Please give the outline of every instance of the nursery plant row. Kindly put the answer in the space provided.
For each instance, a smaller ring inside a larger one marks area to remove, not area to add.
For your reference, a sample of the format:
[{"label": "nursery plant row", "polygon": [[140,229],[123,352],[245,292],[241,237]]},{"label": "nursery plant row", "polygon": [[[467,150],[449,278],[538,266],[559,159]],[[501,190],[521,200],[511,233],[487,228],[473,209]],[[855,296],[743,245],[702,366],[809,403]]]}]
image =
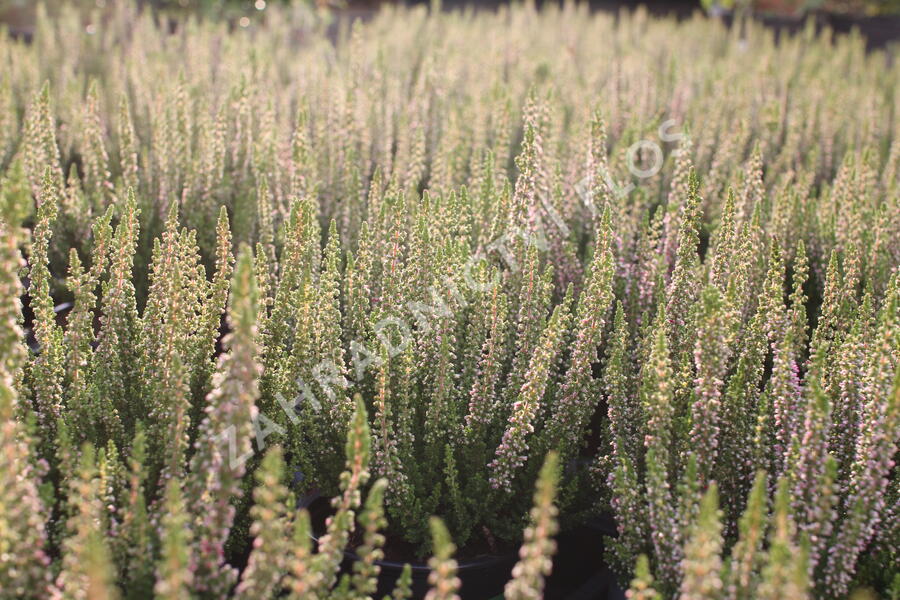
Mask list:
[{"label": "nursery plant row", "polygon": [[900,599],[900,373],[900,65],[884,51],[867,52],[862,39],[812,29],[781,38],[749,20],[729,28],[700,16],[681,21],[649,17],[642,9],[610,16],[573,3],[535,8],[530,2],[487,11],[384,7],[369,22],[335,22],[303,5],[272,6],[250,23],[166,18],[123,2],[97,13],[41,9],[33,41],[0,36],[0,358],[0,598],[128,599],[405,598],[559,597],[550,585],[558,537],[608,518],[616,530],[590,548],[634,599],[842,598],[858,592]]}]

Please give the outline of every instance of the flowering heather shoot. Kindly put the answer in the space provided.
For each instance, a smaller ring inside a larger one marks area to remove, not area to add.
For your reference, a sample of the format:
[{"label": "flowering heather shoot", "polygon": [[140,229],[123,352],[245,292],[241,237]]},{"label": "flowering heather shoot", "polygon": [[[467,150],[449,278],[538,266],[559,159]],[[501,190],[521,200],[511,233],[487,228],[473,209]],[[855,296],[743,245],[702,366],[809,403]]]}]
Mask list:
[{"label": "flowering heather shoot", "polygon": [[[700,14],[678,21],[638,9],[607,15],[571,1],[536,8],[532,1],[482,11],[384,5],[363,21],[304,4],[258,2],[252,19],[156,12],[123,0],[89,11],[63,2],[38,7],[33,37],[0,35],[0,600],[290,599],[529,599],[570,597],[575,562],[588,581],[611,572],[597,596],[661,599],[750,600],[900,596],[900,61],[887,50],[867,50],[864,38],[809,25],[781,35],[738,12],[732,25]],[[580,550],[572,545],[605,522],[614,524]]]}]

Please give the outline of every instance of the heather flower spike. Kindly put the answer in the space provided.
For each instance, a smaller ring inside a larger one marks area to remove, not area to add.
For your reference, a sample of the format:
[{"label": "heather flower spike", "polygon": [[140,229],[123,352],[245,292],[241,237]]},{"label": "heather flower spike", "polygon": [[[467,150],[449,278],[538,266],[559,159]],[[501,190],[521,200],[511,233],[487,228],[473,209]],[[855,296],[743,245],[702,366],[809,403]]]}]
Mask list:
[{"label": "heather flower spike", "polygon": [[341,494],[333,499],[332,504],[337,513],[328,520],[326,533],[318,540],[318,553],[311,564],[315,583],[311,589],[320,594],[329,589],[335,584],[337,571],[340,564],[351,533],[355,529],[354,516],[361,503],[361,489],[369,479],[369,466],[371,442],[366,410],[361,399],[357,398],[353,420],[348,431],[345,449],[346,461],[346,470],[341,473]]},{"label": "heather flower spike", "polygon": [[765,471],[758,471],[748,497],[746,507],[739,522],[739,535],[737,543],[732,547],[730,559],[726,567],[725,588],[727,598],[734,600],[753,598],[753,592],[759,584],[759,573],[764,559],[763,544],[765,540],[767,511],[767,475]]},{"label": "heather flower spike", "polygon": [[626,593],[626,597],[630,600],[661,600],[662,596],[653,586],[654,581],[651,573],[647,556],[642,554],[638,557],[635,569],[635,576],[632,580],[629,590]]},{"label": "heather flower spike", "polygon": [[62,332],[57,325],[53,299],[51,295],[51,274],[49,268],[49,255],[51,231],[58,212],[59,190],[49,167],[45,169],[40,194],[40,201],[29,260],[29,276],[31,280],[29,295],[34,313],[34,337],[40,348],[40,353],[34,357],[35,401],[42,436],[46,443],[52,443],[56,421],[61,415],[63,407],[63,364],[65,350],[62,345]]},{"label": "heather flower spike", "polygon": [[548,384],[549,372],[557,358],[562,340],[568,328],[572,291],[570,287],[562,304],[556,307],[541,336],[525,377],[519,396],[513,407],[508,425],[490,468],[495,472],[491,479],[491,485],[496,489],[510,489],[517,469],[524,465],[527,458],[527,439],[534,429],[533,420]]},{"label": "heather flower spike", "polygon": [[723,543],[716,485],[712,483],[702,498],[697,519],[691,527],[684,551],[685,555],[683,566],[684,574],[679,593],[680,600],[703,600],[717,597],[718,592],[722,587],[722,554]]},{"label": "heather flower spike", "polygon": [[544,579],[552,571],[552,558],[557,547],[553,538],[558,529],[555,501],[559,467],[558,456],[554,451],[547,455],[539,475],[534,500],[534,507],[531,513],[531,523],[524,533],[524,541],[519,554],[520,560],[512,570],[512,578],[506,586],[504,596],[508,599],[539,599],[543,597]]},{"label": "heather flower spike", "polygon": [[426,600],[459,600],[458,592],[460,585],[460,579],[456,576],[457,562],[452,557],[455,551],[455,547],[443,522],[438,517],[432,517],[429,522],[432,534],[433,544],[433,556],[429,561],[430,573],[428,579],[431,588],[425,596]]},{"label": "heather flower spike", "polygon": [[222,563],[224,546],[234,518],[234,508],[230,501],[242,492],[240,481],[245,469],[244,465],[251,452],[252,419],[255,415],[259,374],[256,323],[258,301],[253,259],[248,247],[241,250],[233,279],[227,319],[232,331],[224,341],[227,351],[220,359],[212,390],[208,395],[204,419],[200,426],[191,465],[191,477],[186,494],[195,518],[195,533],[199,549],[194,576],[193,589],[200,594],[220,594],[234,583],[236,572]]},{"label": "heather flower spike", "polygon": [[789,496],[786,480],[781,479],[778,483],[769,535],[769,546],[765,564],[761,571],[761,581],[757,590],[757,597],[766,599],[785,598],[793,600],[802,600],[810,598],[808,586],[808,565],[805,548],[797,545],[795,524],[790,517]]},{"label": "heather flower spike", "polygon": [[82,450],[78,473],[71,482],[72,497],[78,499],[67,524],[67,536],[62,545],[65,552],[60,571],[49,597],[62,599],[77,598],[83,594],[101,600],[117,600],[120,596],[114,580],[114,567],[111,560],[107,537],[100,527],[102,520],[101,516],[103,509],[100,486],[93,447],[86,445]]},{"label": "heather flower spike", "polygon": [[177,479],[170,479],[166,487],[165,512],[161,524],[161,536],[162,540],[161,557],[157,570],[157,578],[154,590],[156,597],[168,600],[185,600],[192,597],[191,590],[193,582],[191,543],[192,535],[189,516],[182,491],[182,482]]},{"label": "heather flower spike", "polygon": [[[0,585],[1,595],[11,598],[38,598],[45,595],[49,584],[46,520],[49,515],[40,494],[40,474],[35,460],[33,442],[26,426],[19,419],[24,401],[19,395],[16,383],[20,378],[26,355],[20,323],[20,297],[23,291],[19,276],[23,261],[19,250],[17,225],[0,220],[2,239],[0,262],[0,287],[2,302],[0,306],[0,484]],[[17,551],[26,546],[29,552]]]},{"label": "heather flower spike", "polygon": [[250,510],[253,521],[249,532],[253,539],[253,548],[235,592],[235,598],[247,599],[272,597],[280,588],[282,576],[287,569],[287,559],[291,551],[290,518],[291,513],[289,507],[294,499],[282,482],[284,475],[284,462],[280,448],[276,446],[269,449],[255,474],[257,485],[253,492],[254,504]]}]

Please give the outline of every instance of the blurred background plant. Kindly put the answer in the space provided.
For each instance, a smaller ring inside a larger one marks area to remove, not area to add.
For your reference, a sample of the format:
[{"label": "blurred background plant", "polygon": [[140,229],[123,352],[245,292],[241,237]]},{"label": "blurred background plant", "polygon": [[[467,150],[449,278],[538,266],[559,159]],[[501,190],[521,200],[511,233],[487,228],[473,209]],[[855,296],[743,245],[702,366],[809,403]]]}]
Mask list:
[{"label": "blurred background plant", "polygon": [[820,4],[822,9],[830,12],[841,13],[873,15],[892,14],[900,14],[900,0],[821,0],[815,4]]},{"label": "blurred background plant", "polygon": [[713,15],[719,15],[726,12],[752,12],[760,14],[770,14],[800,16],[815,11],[848,15],[865,16],[900,14],[900,0],[699,0],[702,7],[709,13]]},{"label": "blurred background plant", "polygon": [[[346,7],[347,0],[146,0],[44,0],[40,2],[33,0],[0,0],[0,25],[5,24],[13,33],[30,32],[33,28],[38,8],[42,3],[51,17],[65,6],[75,7],[86,15],[107,11],[117,2],[125,4],[135,4],[143,9],[149,7],[166,14],[179,15],[195,14],[209,18],[220,18],[238,21],[240,25],[247,26],[255,18],[261,18],[269,6],[290,4],[322,12]],[[369,0],[359,2],[351,0],[354,5],[375,5]]]},{"label": "blurred background plant", "polygon": [[[801,15],[814,11],[859,16],[890,15],[900,14],[900,0],[697,0],[696,5],[711,14],[718,15],[728,12],[740,12],[749,11],[760,14]],[[245,17],[251,19],[273,4],[285,4],[289,0],[44,0],[43,3],[51,14],[63,5],[75,5],[87,12],[106,9],[116,1],[148,6],[167,12],[184,13],[195,13],[210,17],[238,18]],[[30,29],[38,2],[31,0],[0,0],[0,23],[7,23],[12,30]],[[304,0],[308,5],[322,11],[333,9],[371,9],[382,3],[382,0]],[[497,2],[490,0],[470,0],[468,4],[494,6]],[[683,10],[685,3],[672,0],[672,8]],[[634,2],[621,2],[622,6],[638,4]],[[411,4],[413,0],[399,4]],[[657,1],[655,5],[666,5]]]}]

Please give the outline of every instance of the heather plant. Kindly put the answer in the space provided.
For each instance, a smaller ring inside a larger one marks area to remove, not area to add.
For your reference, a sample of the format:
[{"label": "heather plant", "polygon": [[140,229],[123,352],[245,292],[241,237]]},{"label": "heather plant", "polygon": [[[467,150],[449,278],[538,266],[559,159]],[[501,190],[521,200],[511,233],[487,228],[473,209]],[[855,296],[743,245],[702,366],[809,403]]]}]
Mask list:
[{"label": "heather plant", "polygon": [[[332,503],[337,512],[327,520],[325,533],[316,539],[317,552],[311,552],[312,532],[306,509],[297,510],[292,492],[282,484],[285,466],[280,447],[269,448],[256,470],[251,512],[253,545],[239,579],[236,570],[224,562],[224,544],[234,520],[234,506],[240,488],[228,487],[244,473],[234,458],[241,439],[250,444],[245,432],[224,429],[232,437],[223,445],[214,444],[211,423],[243,410],[253,413],[257,378],[254,350],[257,298],[252,255],[246,246],[238,256],[226,319],[230,329],[195,444],[194,460],[158,458],[164,464],[155,484],[147,478],[147,467],[154,462],[145,453],[143,428],[139,427],[131,448],[131,469],[120,460],[113,439],[99,453],[89,441],[79,449],[63,425],[57,431],[61,467],[58,477],[69,489],[42,493],[38,486],[47,469],[35,471],[38,460],[30,431],[35,421],[20,422],[13,413],[30,409],[19,406],[13,383],[24,351],[17,317],[19,253],[15,245],[21,234],[7,229],[8,249],[2,267],[11,294],[7,295],[8,317],[2,338],[9,347],[4,364],[9,376],[4,378],[4,475],[8,480],[3,499],[3,598],[108,598],[153,596],[162,598],[225,597],[250,598],[280,597],[365,598],[374,593],[384,538],[380,531],[385,525],[383,501],[386,480],[380,479],[369,488],[365,505],[361,506],[362,491],[369,477],[371,443],[366,408],[358,399],[347,432],[346,469],[340,476],[340,494]],[[540,587],[549,569],[555,520],[556,461],[548,460],[541,474],[533,512],[534,528],[527,531],[522,560],[542,564],[537,572],[515,573],[512,585],[522,579],[523,586]],[[436,517],[433,523],[435,555],[432,596],[454,598],[453,547],[445,528]],[[45,511],[42,494],[61,505],[60,514],[68,516],[57,547],[45,534]],[[364,533],[352,575],[339,572],[355,521]],[[392,597],[399,600],[410,596],[408,566]],[[165,485],[165,493],[147,506],[146,482],[152,489]],[[147,561],[158,554],[156,569],[149,572],[134,560]],[[52,581],[51,552],[61,557]],[[237,421],[240,430],[250,429],[250,416]],[[174,443],[169,451],[185,453],[187,448]],[[176,422],[189,418],[176,408]],[[30,545],[25,551],[18,545],[27,541]]]},{"label": "heather plant", "polygon": [[[791,518],[787,480],[779,480],[774,505],[770,511],[766,500],[767,474],[761,470],[755,477],[746,508],[740,519],[740,532],[730,554],[724,552],[721,513],[718,507],[718,488],[713,482],[699,500],[700,505],[694,521],[688,526],[686,540],[682,549],[684,575],[676,596],[681,599],[736,598],[782,598],[799,599],[810,598],[808,538],[804,537],[798,543],[796,523]],[[666,587],[650,573],[647,555],[641,555],[637,561],[636,575],[627,594],[628,598],[661,598],[662,594],[656,587]]]},{"label": "heather plant", "polygon": [[[0,595],[167,597],[372,597],[382,556],[399,548],[432,567],[432,597],[453,598],[460,594],[456,558],[522,550],[507,595],[540,598],[557,528],[576,527],[593,513],[612,513],[619,533],[607,543],[607,560],[637,596],[746,597],[790,588],[794,596],[844,597],[857,585],[897,591],[900,316],[900,138],[900,67],[883,51],[867,53],[862,39],[811,28],[780,38],[751,21],[731,30],[699,16],[679,23],[637,10],[612,17],[573,3],[536,9],[531,3],[479,14],[386,6],[369,22],[328,29],[305,10],[272,6],[246,27],[193,18],[166,24],[124,2],[89,25],[67,8],[40,16],[33,42],[0,38],[0,213],[3,234],[2,459],[0,502]],[[295,497],[314,490],[334,498],[334,514],[322,529],[295,507]],[[347,550],[359,558],[349,573],[340,571]],[[394,597],[411,593],[405,576]]]}]

